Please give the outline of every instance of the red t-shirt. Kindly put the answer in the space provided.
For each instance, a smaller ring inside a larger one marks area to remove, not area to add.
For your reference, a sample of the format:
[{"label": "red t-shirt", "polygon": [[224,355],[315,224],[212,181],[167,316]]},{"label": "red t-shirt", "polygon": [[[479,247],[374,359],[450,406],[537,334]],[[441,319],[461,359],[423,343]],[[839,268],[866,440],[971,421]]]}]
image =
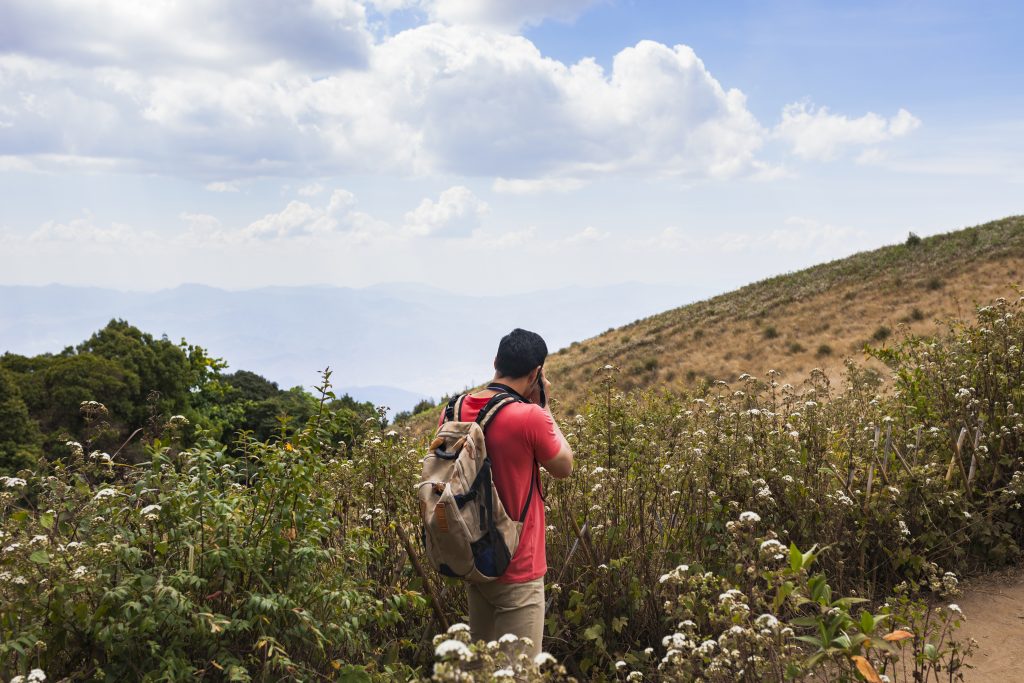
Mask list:
[{"label": "red t-shirt", "polygon": [[[494,484],[506,512],[513,519],[518,520],[531,488],[533,492],[518,547],[506,571],[497,581],[503,583],[521,583],[543,577],[547,571],[545,541],[545,510],[534,476],[535,461],[543,464],[552,460],[562,448],[551,415],[537,404],[517,403],[506,405],[491,421],[486,432],[487,453],[492,463]],[[491,398],[468,395],[462,402],[460,420],[473,421]]]}]

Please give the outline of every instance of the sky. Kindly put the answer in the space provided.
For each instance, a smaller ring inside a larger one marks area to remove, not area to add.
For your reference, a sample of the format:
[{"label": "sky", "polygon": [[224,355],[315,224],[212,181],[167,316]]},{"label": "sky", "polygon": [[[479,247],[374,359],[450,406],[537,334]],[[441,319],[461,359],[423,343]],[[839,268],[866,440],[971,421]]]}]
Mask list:
[{"label": "sky", "polygon": [[711,3],[640,0],[161,0],[5,0],[0,6],[0,284],[64,284],[148,291],[195,282],[231,289],[278,285],[364,286],[399,281],[481,293],[634,282],[682,286],[699,296],[878,246],[1024,213],[1024,2],[1007,2],[743,0]]}]

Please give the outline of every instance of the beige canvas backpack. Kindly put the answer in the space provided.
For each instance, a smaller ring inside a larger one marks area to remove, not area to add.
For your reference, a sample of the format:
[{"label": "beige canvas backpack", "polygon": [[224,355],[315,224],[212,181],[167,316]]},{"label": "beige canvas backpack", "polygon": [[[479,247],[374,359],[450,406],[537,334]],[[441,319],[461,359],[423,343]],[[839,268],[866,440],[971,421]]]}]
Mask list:
[{"label": "beige canvas backpack", "polygon": [[417,491],[427,557],[436,570],[445,575],[479,583],[492,581],[504,574],[518,546],[522,530],[533,494],[534,482],[532,478],[524,507],[516,520],[508,516],[492,480],[492,463],[486,447],[485,436],[487,428],[499,411],[512,403],[524,401],[520,396],[500,390],[480,411],[475,421],[461,422],[461,408],[465,395],[453,398],[447,405],[443,422],[439,427],[424,459],[421,479]]}]

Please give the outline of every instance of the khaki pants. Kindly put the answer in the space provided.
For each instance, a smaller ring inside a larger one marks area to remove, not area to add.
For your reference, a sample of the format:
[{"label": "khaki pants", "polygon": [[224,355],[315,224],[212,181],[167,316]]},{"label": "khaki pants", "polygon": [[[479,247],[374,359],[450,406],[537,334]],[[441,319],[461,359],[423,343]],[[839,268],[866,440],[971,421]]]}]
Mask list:
[{"label": "khaki pants", "polygon": [[496,640],[506,633],[511,633],[519,637],[529,637],[534,643],[528,651],[532,658],[541,652],[544,623],[544,579],[542,577],[529,582],[509,584],[496,582],[477,584],[467,584],[469,608],[469,623],[473,639],[487,641]]}]

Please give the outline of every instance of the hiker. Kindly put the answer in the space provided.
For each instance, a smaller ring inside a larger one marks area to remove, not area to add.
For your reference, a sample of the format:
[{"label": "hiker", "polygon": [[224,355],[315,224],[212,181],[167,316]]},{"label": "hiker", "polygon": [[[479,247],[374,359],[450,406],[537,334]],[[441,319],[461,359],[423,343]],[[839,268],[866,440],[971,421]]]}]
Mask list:
[{"label": "hiker", "polygon": [[441,427],[452,421],[473,422],[485,408],[491,411],[497,401],[499,410],[484,421],[484,447],[491,464],[486,476],[493,474],[493,486],[507,515],[500,510],[500,520],[509,526],[511,518],[522,522],[518,543],[496,580],[475,580],[467,575],[470,630],[474,640],[492,641],[507,633],[532,640],[531,657],[541,652],[544,623],[544,577],[547,569],[545,546],[545,509],[539,474],[540,465],[556,478],[564,478],[572,474],[573,453],[552,415],[546,399],[550,385],[542,373],[548,350],[543,338],[536,333],[517,328],[501,339],[494,362],[494,380],[484,389],[452,400],[441,418]]}]

